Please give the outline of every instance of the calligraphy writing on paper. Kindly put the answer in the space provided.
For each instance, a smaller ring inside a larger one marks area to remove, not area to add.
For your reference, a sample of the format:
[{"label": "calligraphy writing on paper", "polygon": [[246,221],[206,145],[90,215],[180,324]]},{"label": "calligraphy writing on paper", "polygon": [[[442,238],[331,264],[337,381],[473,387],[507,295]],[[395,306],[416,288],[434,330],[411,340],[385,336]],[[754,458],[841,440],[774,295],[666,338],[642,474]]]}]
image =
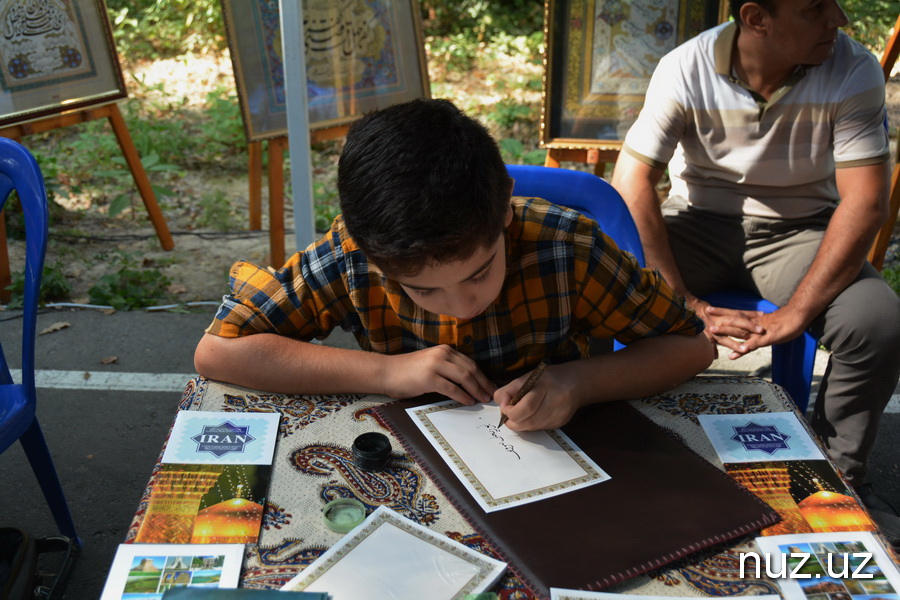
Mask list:
[{"label": "calligraphy writing on paper", "polygon": [[[517,459],[521,460],[521,456],[516,451],[513,445],[506,442],[502,435],[500,433],[500,427],[486,423],[476,427],[476,429],[486,428],[491,436],[497,440],[499,444],[505,451],[514,455]],[[482,420],[480,416],[478,420]]]}]

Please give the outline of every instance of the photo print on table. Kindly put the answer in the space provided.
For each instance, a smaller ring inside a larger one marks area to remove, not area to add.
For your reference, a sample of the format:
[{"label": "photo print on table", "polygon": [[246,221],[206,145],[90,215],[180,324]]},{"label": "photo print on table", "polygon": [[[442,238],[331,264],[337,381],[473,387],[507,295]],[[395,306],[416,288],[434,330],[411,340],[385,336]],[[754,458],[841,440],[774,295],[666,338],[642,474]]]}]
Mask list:
[{"label": "photo print on table", "polygon": [[757,570],[775,578],[786,600],[900,600],[900,574],[895,563],[871,532],[838,532],[831,533],[797,534],[756,538],[760,554],[742,558],[743,566],[749,576],[754,576]]}]

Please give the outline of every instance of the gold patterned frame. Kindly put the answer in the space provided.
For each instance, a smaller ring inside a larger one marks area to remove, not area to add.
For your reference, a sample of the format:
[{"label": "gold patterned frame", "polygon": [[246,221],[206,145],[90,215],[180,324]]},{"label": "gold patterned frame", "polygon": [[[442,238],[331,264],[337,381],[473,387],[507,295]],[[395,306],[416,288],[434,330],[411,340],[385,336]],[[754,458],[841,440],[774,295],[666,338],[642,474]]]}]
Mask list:
[{"label": "gold patterned frame", "polygon": [[8,126],[68,111],[106,104],[126,97],[127,93],[104,0],[52,0],[27,8],[25,0],[8,0],[0,2],[0,114],[0,126]]},{"label": "gold patterned frame", "polygon": [[[329,0],[311,0],[304,3],[309,124],[311,129],[333,128],[350,123],[365,112],[421,97],[431,97],[418,3],[413,0],[378,0],[368,3],[357,0],[345,0],[339,4]],[[220,0],[222,8],[247,141],[254,142],[288,135],[278,4],[259,0]],[[349,4],[358,4],[358,10],[342,10]]]},{"label": "gold patterned frame", "polygon": [[551,149],[619,150],[626,133],[642,107],[649,77],[659,58],[674,47],[724,19],[727,0],[668,0],[664,3],[641,0],[546,0],[544,10],[545,55],[540,133],[540,147]]}]

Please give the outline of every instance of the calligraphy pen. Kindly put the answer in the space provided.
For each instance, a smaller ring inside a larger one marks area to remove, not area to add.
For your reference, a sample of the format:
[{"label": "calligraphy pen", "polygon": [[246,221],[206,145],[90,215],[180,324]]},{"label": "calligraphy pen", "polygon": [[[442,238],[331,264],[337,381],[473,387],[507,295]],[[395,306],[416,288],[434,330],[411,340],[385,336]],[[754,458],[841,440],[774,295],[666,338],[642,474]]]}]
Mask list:
[{"label": "calligraphy pen", "polygon": [[[513,406],[519,402],[527,393],[531,391],[549,363],[548,359],[544,359],[532,372],[526,380],[522,387],[518,391],[509,402],[507,406]],[[502,413],[498,428],[504,425],[508,419],[508,416],[504,413]]]}]

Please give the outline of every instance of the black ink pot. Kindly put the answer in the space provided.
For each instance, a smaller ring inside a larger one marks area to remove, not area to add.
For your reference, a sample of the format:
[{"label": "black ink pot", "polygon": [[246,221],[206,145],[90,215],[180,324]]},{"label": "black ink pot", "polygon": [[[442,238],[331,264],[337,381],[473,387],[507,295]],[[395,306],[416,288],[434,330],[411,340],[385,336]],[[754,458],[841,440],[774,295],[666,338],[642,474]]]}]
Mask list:
[{"label": "black ink pot", "polygon": [[391,450],[391,445],[388,437],[383,434],[376,432],[368,432],[357,437],[354,441],[352,448],[352,452],[354,464],[361,469],[369,471],[381,470],[386,464],[390,456]]}]

